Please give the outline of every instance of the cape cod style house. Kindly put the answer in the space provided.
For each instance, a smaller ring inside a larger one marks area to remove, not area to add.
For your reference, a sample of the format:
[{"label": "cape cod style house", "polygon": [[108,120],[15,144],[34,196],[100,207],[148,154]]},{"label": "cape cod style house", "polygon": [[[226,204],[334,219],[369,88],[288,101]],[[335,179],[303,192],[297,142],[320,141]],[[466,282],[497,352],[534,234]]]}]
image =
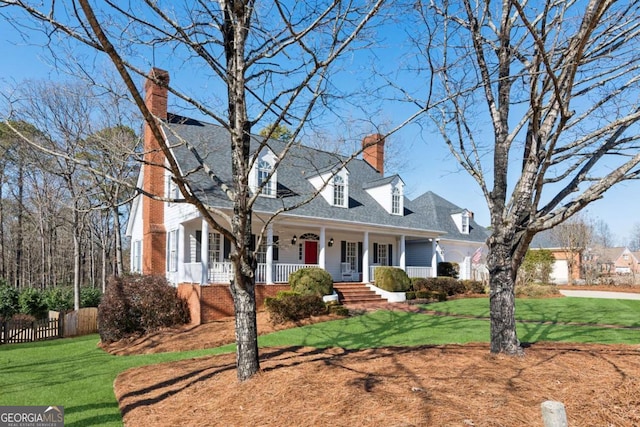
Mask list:
[{"label": "cape cod style house", "polygon": [[[429,191],[410,201],[404,194],[405,184],[399,175],[384,175],[384,139],[379,135],[370,135],[362,142],[367,146],[361,159],[355,159],[345,164],[344,156],[296,144],[277,168],[254,206],[253,227],[257,236],[269,216],[280,208],[297,204],[319,190],[319,195],[309,203],[278,215],[268,228],[257,250],[258,262],[256,283],[267,286],[287,283],[289,274],[303,267],[316,266],[327,270],[336,282],[371,282],[377,266],[396,266],[405,270],[410,277],[435,277],[437,263],[444,260],[460,264],[460,278],[471,278],[473,257],[475,262],[488,235],[487,231],[474,221],[473,214]],[[205,285],[230,283],[231,263],[227,261],[232,246],[220,234],[211,231],[194,207],[188,204],[163,202],[140,195],[134,199],[127,229],[131,242],[131,271],[144,273],[165,274],[170,283]],[[196,194],[223,215],[231,211],[231,203],[195,161],[193,155],[181,141],[186,140],[195,146],[206,163],[224,180],[231,182],[230,135],[223,127],[167,113],[167,88],[146,81],[146,101],[152,113],[163,120],[166,138],[182,171],[190,171],[190,186]],[[139,183],[146,192],[174,197],[180,196],[166,169],[149,165],[163,160],[156,143],[147,128],[145,132],[145,155],[148,161],[140,172]],[[272,170],[283,142],[270,141],[258,154],[250,174],[250,184],[256,188]],[[166,71],[155,69],[151,72],[168,83],[169,76]],[[262,136],[253,139],[256,147]]]}]

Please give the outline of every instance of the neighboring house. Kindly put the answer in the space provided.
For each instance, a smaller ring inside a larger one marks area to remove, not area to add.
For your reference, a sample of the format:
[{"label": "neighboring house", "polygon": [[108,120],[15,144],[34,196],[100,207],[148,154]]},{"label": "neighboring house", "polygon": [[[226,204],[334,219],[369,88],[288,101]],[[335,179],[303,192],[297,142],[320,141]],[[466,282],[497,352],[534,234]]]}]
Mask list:
[{"label": "neighboring house", "polygon": [[[253,230],[258,236],[266,218],[283,206],[294,206],[321,188],[320,193],[314,200],[291,211],[281,213],[268,228],[258,251],[257,283],[271,284],[286,283],[290,273],[307,266],[318,266],[328,271],[335,281],[371,282],[377,266],[396,266],[406,271],[410,277],[435,277],[437,263],[444,260],[460,263],[461,278],[471,278],[473,254],[483,246],[489,232],[474,221],[472,212],[458,207],[430,191],[410,201],[405,195],[405,183],[399,175],[384,176],[384,139],[379,135],[370,135],[363,143],[378,142],[364,150],[363,159],[355,159],[344,165],[346,157],[296,144],[276,170],[254,207]],[[134,272],[165,274],[173,284],[195,284],[228,283],[231,276],[230,243],[217,232],[213,232],[192,205],[162,202],[138,195],[133,203],[127,233],[131,240],[131,265]],[[227,182],[231,181],[229,133],[222,127],[167,113],[167,91],[148,80],[145,88],[147,104],[155,115],[165,120],[165,135],[182,170],[190,172],[190,185],[195,194],[224,214],[231,214],[231,203],[196,164],[192,155],[178,139],[183,138],[195,146],[218,176]],[[180,194],[165,169],[146,165],[142,169],[138,184],[150,193],[176,197]],[[283,142],[271,141],[260,153],[250,174],[250,184],[254,189],[269,175]],[[157,154],[157,144],[146,130],[145,135],[145,153]],[[153,73],[169,80],[166,72],[154,68]],[[254,154],[260,137],[254,137]]]},{"label": "neighboring house", "polygon": [[595,248],[588,250],[593,262],[597,267],[598,272],[604,274],[634,274],[640,272],[640,257],[638,253],[634,253],[628,247],[614,247],[612,248]]},{"label": "neighboring house", "polygon": [[[557,284],[568,284],[570,276],[573,282],[581,280],[582,262],[582,253],[573,253],[566,248],[559,246],[558,242],[554,238],[551,230],[546,230],[537,233],[529,246],[529,250],[549,250],[553,255],[555,260],[550,277],[551,282]],[[569,257],[573,256],[573,261],[570,273],[569,269]]]}]

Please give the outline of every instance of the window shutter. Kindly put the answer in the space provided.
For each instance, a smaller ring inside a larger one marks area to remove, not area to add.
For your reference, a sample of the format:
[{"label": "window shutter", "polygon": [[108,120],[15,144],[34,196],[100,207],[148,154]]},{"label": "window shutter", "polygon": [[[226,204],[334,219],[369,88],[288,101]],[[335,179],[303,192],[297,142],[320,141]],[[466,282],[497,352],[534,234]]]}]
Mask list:
[{"label": "window shutter", "polygon": [[279,236],[275,236],[274,234],[273,239],[273,253],[272,251],[273,257],[273,261],[278,261],[279,259]]},{"label": "window shutter", "polygon": [[229,238],[224,237],[223,240],[223,259],[229,259],[230,255],[231,247],[231,242],[227,239]]},{"label": "window shutter", "polygon": [[363,252],[363,242],[358,242],[357,249],[357,268],[358,272],[362,272],[363,270],[363,258],[362,260]]},{"label": "window shutter", "polygon": [[392,248],[392,244],[389,244],[388,247],[388,264],[389,266],[393,266],[394,265]]},{"label": "window shutter", "polygon": [[373,263],[376,264],[377,264],[379,260],[378,259],[378,245],[379,244],[375,243],[373,245]]},{"label": "window shutter", "polygon": [[341,263],[344,262],[346,262],[346,241],[341,241]]},{"label": "window shutter", "polygon": [[251,251],[255,251],[256,247],[256,238],[255,234],[251,234],[251,238],[249,250]]}]

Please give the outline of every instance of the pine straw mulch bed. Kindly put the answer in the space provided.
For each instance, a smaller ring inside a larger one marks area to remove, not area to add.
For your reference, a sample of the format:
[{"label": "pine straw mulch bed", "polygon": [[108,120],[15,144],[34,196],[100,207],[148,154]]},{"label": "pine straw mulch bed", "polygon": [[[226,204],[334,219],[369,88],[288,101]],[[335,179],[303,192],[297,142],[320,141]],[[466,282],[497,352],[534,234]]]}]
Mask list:
[{"label": "pine straw mulch bed", "polygon": [[[525,357],[491,356],[487,344],[479,344],[370,349],[358,351],[339,349],[317,349],[301,347],[261,349],[261,373],[245,383],[237,383],[234,354],[199,358],[133,369],[121,373],[113,385],[126,426],[420,426],[541,426],[540,404],[546,400],[556,400],[565,403],[569,426],[640,426],[640,346],[537,343],[527,348]],[[113,354],[129,354],[211,347],[233,341],[233,319],[227,319],[200,326],[169,331],[104,347]],[[265,313],[258,313],[259,333],[266,333],[274,329]],[[404,309],[416,309],[404,304],[392,306]],[[318,318],[307,322],[323,321],[329,318]]]}]

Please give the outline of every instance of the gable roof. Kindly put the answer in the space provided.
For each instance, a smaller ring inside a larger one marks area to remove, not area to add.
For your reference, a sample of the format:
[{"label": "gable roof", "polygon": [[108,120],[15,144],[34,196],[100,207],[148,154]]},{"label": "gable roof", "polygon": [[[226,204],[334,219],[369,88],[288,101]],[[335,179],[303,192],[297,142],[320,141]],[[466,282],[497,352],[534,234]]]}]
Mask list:
[{"label": "gable roof", "polygon": [[[430,192],[412,201],[404,198],[404,216],[389,214],[365,189],[375,185],[390,182],[398,176],[383,177],[363,159],[352,159],[346,166],[349,173],[349,199],[348,208],[333,206],[319,196],[288,214],[323,220],[340,221],[402,228],[425,232],[446,233],[445,238],[484,242],[488,236],[487,231],[471,220],[472,231],[467,235],[460,233],[450,216],[451,212],[462,212],[461,208]],[[231,146],[229,133],[223,127],[170,114],[167,123],[167,139],[183,172],[188,173],[190,185],[196,195],[206,203],[221,208],[231,208],[233,204],[198,164],[194,156],[185,145],[180,142],[176,135],[192,144],[204,161],[221,180],[231,183]],[[340,165],[349,158],[296,143],[278,166],[277,197],[259,197],[254,206],[254,212],[273,212],[284,206],[292,206],[305,200],[316,191],[309,179]],[[276,140],[268,140],[269,147],[276,155],[284,147],[284,143]],[[263,137],[253,136],[251,143],[251,152],[256,152]]]},{"label": "gable roof", "polygon": [[447,233],[446,238],[458,240],[480,242],[485,242],[489,235],[489,231],[485,228],[476,223],[474,219],[470,218],[469,224],[470,230],[468,234],[461,233],[451,215],[463,212],[463,209],[431,191],[428,191],[411,201],[411,205],[415,210],[427,213],[434,218],[437,228]]}]

